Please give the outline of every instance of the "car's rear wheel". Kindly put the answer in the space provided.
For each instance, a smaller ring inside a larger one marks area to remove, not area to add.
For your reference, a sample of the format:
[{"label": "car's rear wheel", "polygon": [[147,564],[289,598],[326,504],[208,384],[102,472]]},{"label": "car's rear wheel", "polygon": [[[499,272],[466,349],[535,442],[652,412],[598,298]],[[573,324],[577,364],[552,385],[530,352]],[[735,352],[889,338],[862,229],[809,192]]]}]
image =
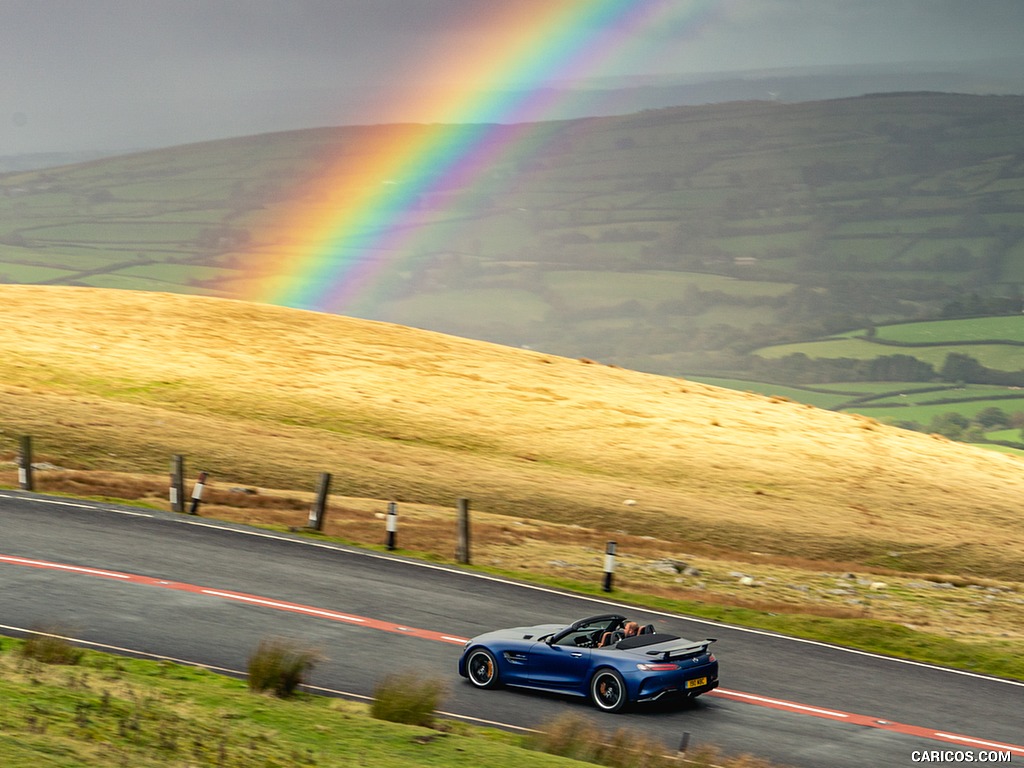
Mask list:
[{"label": "car's rear wheel", "polygon": [[598,671],[591,680],[590,689],[590,697],[595,706],[603,711],[612,713],[621,711],[626,705],[628,701],[628,696],[625,683],[621,675],[615,670],[606,668]]},{"label": "car's rear wheel", "polygon": [[499,675],[496,660],[493,654],[485,648],[477,648],[470,653],[466,663],[468,678],[474,686],[485,689],[497,687],[499,683]]}]

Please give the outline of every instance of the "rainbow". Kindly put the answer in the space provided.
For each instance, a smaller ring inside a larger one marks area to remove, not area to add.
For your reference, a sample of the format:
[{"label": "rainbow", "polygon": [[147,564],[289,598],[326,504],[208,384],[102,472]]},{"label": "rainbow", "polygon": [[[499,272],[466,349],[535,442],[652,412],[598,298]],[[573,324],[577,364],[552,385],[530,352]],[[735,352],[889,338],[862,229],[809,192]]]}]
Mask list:
[{"label": "rainbow", "polygon": [[[644,33],[670,31],[678,44],[680,31],[695,35],[722,3],[709,0],[541,0],[535,3],[508,2],[480,3],[488,27],[505,30],[503,41],[475,60],[459,60],[460,52],[438,51],[435,65],[440,73],[471,72],[472,83],[453,90],[426,90],[410,112],[432,116],[423,123],[385,126],[352,134],[356,137],[298,198],[301,202],[281,212],[273,230],[286,246],[257,256],[255,271],[247,281],[242,298],[266,303],[345,314],[363,314],[424,245],[415,241],[424,214],[419,202],[450,189],[485,188],[488,168],[544,139],[537,127],[554,108],[555,89],[543,87],[555,79],[564,81],[596,75],[630,56],[644,55],[637,48]],[[517,83],[516,97],[479,95],[496,92],[506,83]]]}]

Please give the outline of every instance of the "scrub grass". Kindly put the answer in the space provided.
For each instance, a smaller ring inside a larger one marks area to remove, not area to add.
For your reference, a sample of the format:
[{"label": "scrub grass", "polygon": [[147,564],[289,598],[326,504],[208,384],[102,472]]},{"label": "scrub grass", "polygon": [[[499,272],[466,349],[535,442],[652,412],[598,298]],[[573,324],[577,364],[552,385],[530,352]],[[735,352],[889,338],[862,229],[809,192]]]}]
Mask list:
[{"label": "scrub grass", "polygon": [[[851,620],[881,622],[914,634],[891,633],[893,653],[913,656],[934,639],[1020,657],[1024,634],[1024,520],[1017,501],[1024,496],[1020,459],[788,401],[380,323],[217,299],[72,288],[0,285],[0,460],[13,460],[19,435],[32,434],[37,460],[53,468],[36,472],[38,490],[96,497],[131,498],[166,509],[167,468],[172,453],[186,454],[190,482],[200,468],[211,473],[201,514],[285,529],[304,526],[318,472],[334,475],[325,535],[365,545],[382,542],[386,501],[400,502],[399,546],[437,560],[454,556],[454,503],[459,496],[472,499],[474,564],[512,575],[556,579],[581,591],[599,583],[604,543],[619,541],[619,591],[688,608],[701,615],[723,612],[833,637]],[[0,466],[0,483],[17,484],[14,465]]]}]

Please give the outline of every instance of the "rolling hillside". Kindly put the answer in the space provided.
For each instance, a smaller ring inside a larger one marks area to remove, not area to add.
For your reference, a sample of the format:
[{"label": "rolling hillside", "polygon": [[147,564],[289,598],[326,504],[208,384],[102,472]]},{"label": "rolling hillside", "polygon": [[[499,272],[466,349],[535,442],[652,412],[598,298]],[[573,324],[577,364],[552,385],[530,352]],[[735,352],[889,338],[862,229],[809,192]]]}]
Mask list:
[{"label": "rolling hillside", "polygon": [[673,542],[682,552],[690,546],[954,573],[1021,579],[1020,552],[1024,550],[1024,476],[1018,459],[879,424],[870,419],[687,381],[375,322],[214,298],[68,287],[2,286],[0,290],[0,433],[12,457],[18,435],[33,434],[40,459],[68,467],[165,474],[172,453],[184,453],[226,485],[236,483],[283,489],[308,487],[317,471],[332,471],[339,491],[353,496],[442,504],[464,495],[481,511],[560,522]]}]

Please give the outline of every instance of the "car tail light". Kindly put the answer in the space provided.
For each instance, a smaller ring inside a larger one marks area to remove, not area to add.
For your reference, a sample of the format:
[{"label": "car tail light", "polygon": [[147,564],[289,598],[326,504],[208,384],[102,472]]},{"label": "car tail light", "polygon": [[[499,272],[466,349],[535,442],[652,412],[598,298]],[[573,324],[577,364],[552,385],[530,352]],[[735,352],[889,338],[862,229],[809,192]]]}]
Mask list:
[{"label": "car tail light", "polygon": [[716,657],[713,653],[709,653],[708,656],[708,662],[714,662],[716,661]]},{"label": "car tail light", "polygon": [[679,669],[679,665],[672,663],[637,663],[637,669],[641,671],[671,671]]}]

